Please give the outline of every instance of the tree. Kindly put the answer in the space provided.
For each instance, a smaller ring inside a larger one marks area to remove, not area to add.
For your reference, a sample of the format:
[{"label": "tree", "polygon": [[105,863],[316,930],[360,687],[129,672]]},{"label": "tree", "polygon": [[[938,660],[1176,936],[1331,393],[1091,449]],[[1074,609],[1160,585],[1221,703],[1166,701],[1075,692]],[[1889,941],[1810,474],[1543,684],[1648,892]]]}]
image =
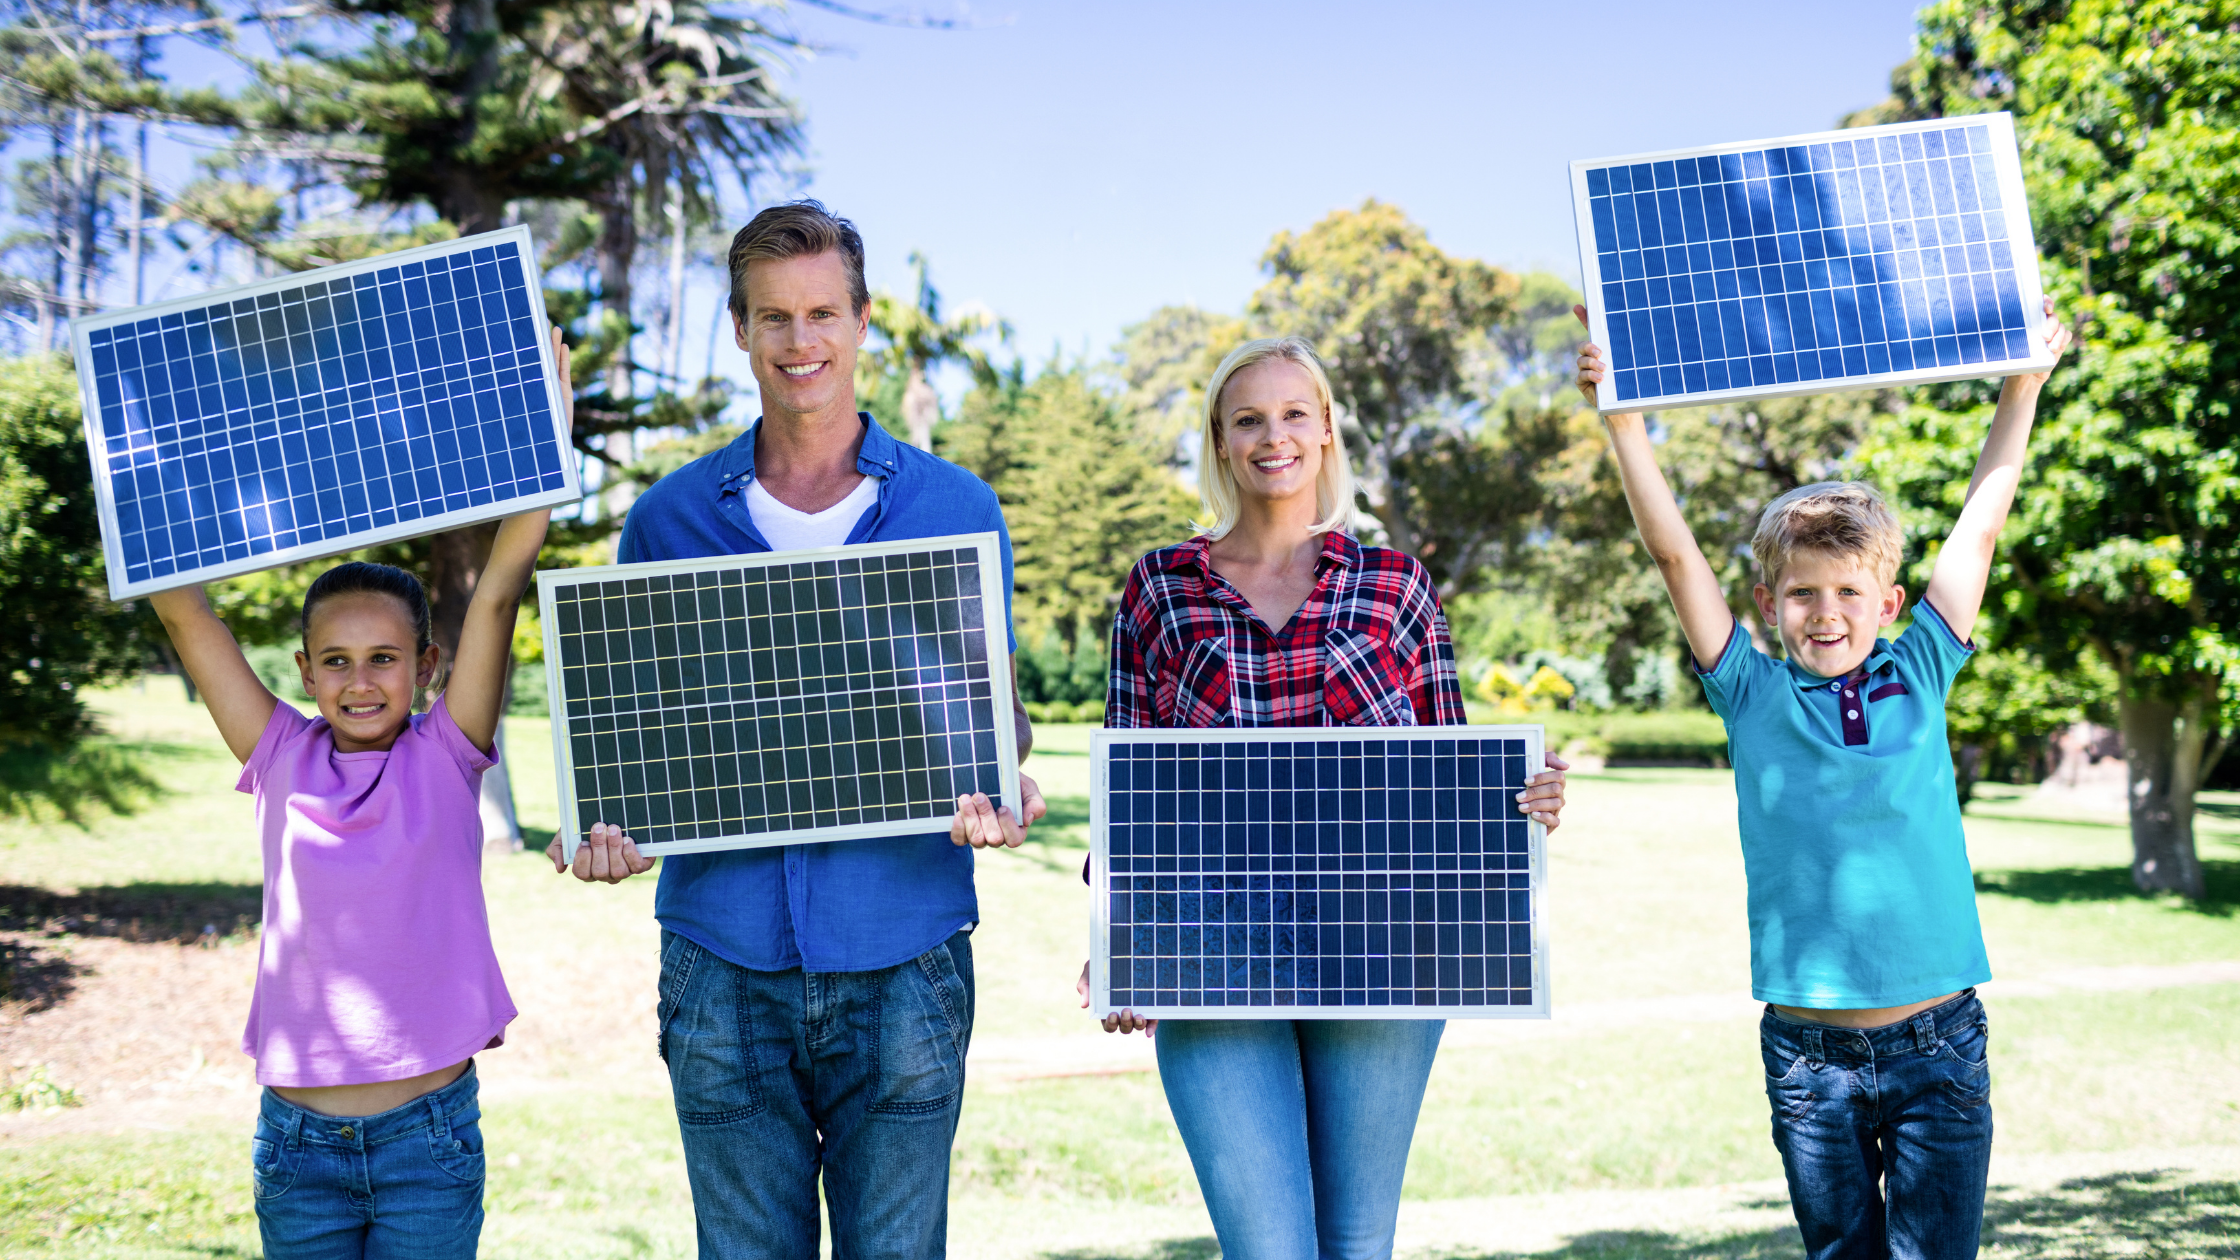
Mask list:
[{"label": "tree", "polygon": [[883,291],[873,293],[867,320],[883,343],[858,359],[858,390],[866,399],[876,396],[878,377],[898,376],[902,383],[898,412],[911,444],[932,451],[935,424],[940,420],[939,398],[929,380],[929,368],[943,362],[962,362],[983,385],[995,383],[995,372],[984,344],[985,340],[1008,341],[1012,331],[1006,323],[985,311],[968,310],[945,319],[941,313],[941,298],[930,282],[927,259],[915,250],[909,257],[917,279],[915,299],[907,303]]},{"label": "tree", "polygon": [[1154,448],[1165,453],[1169,466],[1179,470],[1192,469],[1198,456],[1197,439],[1203,420],[1204,390],[1221,360],[1249,335],[1243,320],[1187,306],[1166,306],[1125,329],[1113,354],[1113,368],[1123,387],[1119,404]]},{"label": "tree", "polygon": [[[1876,116],[1934,117],[2013,110],[2047,288],[2077,327],[2079,344],[2049,383],[2018,504],[2005,534],[1984,617],[1999,642],[2032,648],[2052,670],[2069,671],[2089,651],[2112,669],[2129,768],[2134,882],[2144,890],[2206,895],[2193,835],[2194,795],[2240,725],[2240,347],[2240,4],[2223,0],[2085,0],[1989,5],[1943,0],[1921,11],[1916,57],[1896,75],[1899,90]],[[1990,385],[1924,389],[1913,405],[1880,425],[1865,465],[1882,484],[1902,487],[1915,527],[1936,538],[1956,510],[1991,407]]]},{"label": "tree", "polygon": [[1162,456],[1134,428],[1111,395],[1098,388],[1083,367],[1051,364],[1029,382],[1016,377],[968,393],[960,420],[943,430],[943,454],[987,480],[1002,504],[1015,551],[1014,621],[1021,644],[1036,645],[1049,633],[1065,644],[1098,643],[1107,635],[1127,572],[1146,551],[1184,539],[1194,502],[1163,465]]},{"label": "tree", "polygon": [[1338,402],[1359,435],[1367,500],[1393,547],[1415,554],[1419,546],[1418,498],[1407,489],[1405,455],[1452,423],[1463,394],[1467,353],[1516,299],[1516,279],[1484,262],[1448,256],[1397,208],[1371,199],[1356,210],[1334,212],[1301,234],[1278,232],[1261,261],[1270,278],[1252,298],[1251,316],[1273,334],[1305,336],[1324,357]]}]

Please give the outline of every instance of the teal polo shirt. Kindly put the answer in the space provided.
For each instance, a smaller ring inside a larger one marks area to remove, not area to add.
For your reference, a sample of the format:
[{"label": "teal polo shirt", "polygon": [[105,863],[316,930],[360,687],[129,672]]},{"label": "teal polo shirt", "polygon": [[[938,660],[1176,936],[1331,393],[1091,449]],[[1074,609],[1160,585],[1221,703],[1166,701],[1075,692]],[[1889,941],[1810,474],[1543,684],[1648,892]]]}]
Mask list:
[{"label": "teal polo shirt", "polygon": [[1930,603],[1917,603],[1911,626],[1895,641],[1879,639],[1865,662],[1865,681],[1827,679],[1762,653],[1737,623],[1714,669],[1698,672],[1713,710],[1724,719],[1729,738],[1748,888],[1753,995],[1757,1000],[1805,1008],[1869,1008],[1902,1005],[1977,985],[1990,979],[1947,739],[1944,707],[1950,685],[1971,654]]}]

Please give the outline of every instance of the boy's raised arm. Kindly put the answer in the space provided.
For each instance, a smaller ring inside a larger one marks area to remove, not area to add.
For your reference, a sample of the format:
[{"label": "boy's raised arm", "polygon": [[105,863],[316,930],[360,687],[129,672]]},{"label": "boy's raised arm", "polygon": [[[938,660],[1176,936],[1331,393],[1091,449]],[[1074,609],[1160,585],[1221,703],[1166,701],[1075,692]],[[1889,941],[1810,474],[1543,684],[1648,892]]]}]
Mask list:
[{"label": "boy's raised arm", "polygon": [[[1706,670],[1716,666],[1731,636],[1735,619],[1716,577],[1696,542],[1658,465],[1640,412],[1604,416],[1629,505],[1640,537],[1660,571],[1697,664]],[[1600,348],[1589,342],[1579,354],[1577,385],[1590,404],[1595,402],[1595,387],[1607,371]],[[1585,308],[1575,306],[1574,312],[1585,324]]]},{"label": "boy's raised arm", "polygon": [[[1963,644],[1971,639],[1999,537],[2016,494],[2039,395],[2051,372],[2010,376],[2004,384],[1985,443],[1974,470],[1963,507],[1938,555],[1924,596]],[[2057,360],[2071,342],[2071,330],[2055,316],[2052,299],[2047,298],[2044,308],[2049,320],[2043,337]]]},{"label": "boy's raised arm", "polygon": [[247,662],[231,632],[213,611],[201,586],[158,592],[149,597],[179,656],[230,750],[242,762],[247,763],[279,702]]}]

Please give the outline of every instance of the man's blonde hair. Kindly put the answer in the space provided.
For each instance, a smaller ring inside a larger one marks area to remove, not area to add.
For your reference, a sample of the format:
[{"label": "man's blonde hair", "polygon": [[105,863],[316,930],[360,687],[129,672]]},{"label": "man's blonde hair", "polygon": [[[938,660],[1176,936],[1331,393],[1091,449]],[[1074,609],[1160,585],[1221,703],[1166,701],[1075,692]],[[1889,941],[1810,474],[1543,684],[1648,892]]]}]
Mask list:
[{"label": "man's blonde hair", "polygon": [[1800,487],[1779,496],[1765,508],[1751,544],[1764,584],[1776,584],[1795,552],[1809,551],[1865,561],[1886,585],[1895,582],[1903,551],[1903,534],[1896,514],[1869,483],[1827,481]]},{"label": "man's blonde hair", "polygon": [[1343,439],[1338,434],[1331,387],[1325,368],[1311,344],[1300,337],[1252,339],[1240,345],[1221,361],[1205,391],[1198,486],[1208,520],[1195,524],[1212,539],[1222,538],[1235,527],[1242,513],[1236,476],[1226,457],[1222,433],[1221,394],[1230,378],[1246,367],[1277,358],[1301,366],[1312,379],[1331,440],[1324,444],[1316,484],[1316,523],[1310,527],[1311,534],[1337,530],[1350,534],[1359,532],[1354,480]]}]

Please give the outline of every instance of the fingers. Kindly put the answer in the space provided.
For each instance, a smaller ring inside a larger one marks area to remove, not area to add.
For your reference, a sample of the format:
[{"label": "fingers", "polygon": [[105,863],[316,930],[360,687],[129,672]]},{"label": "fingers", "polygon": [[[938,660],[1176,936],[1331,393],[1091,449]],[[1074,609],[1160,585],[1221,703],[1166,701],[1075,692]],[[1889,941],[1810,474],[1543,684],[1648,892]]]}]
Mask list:
[{"label": "fingers", "polygon": [[1560,825],[1560,813],[1564,805],[1565,773],[1568,765],[1557,758],[1551,758],[1552,768],[1530,777],[1525,789],[1517,794],[1518,807],[1532,820],[1540,823],[1551,832]]},{"label": "fingers", "polygon": [[1583,329],[1590,327],[1587,309],[1581,304],[1575,304],[1571,310]]},{"label": "fingers", "polygon": [[1038,785],[1033,778],[1022,773],[1020,779],[1024,821],[1022,827],[1030,826],[1047,814],[1047,806]]},{"label": "fingers", "polygon": [[1080,1007],[1084,1009],[1088,1008],[1090,1004],[1090,992],[1091,988],[1090,961],[1085,961],[1076,987]]},{"label": "fingers", "polygon": [[555,873],[565,873],[568,869],[568,863],[565,854],[563,840],[556,836],[546,849],[546,855],[553,864]]},{"label": "fingers", "polygon": [[1139,1016],[1131,1010],[1125,1010],[1103,1017],[1101,1024],[1105,1032],[1126,1034],[1138,1031],[1150,1032],[1157,1021]]},{"label": "fingers", "polygon": [[1006,844],[1004,822],[1009,810],[999,813],[985,793],[970,793],[958,797],[958,811],[952,821],[951,836],[953,844],[982,848]]},{"label": "fingers", "polygon": [[576,877],[585,882],[615,883],[651,868],[654,860],[639,853],[633,841],[617,826],[597,822],[578,848],[573,869]]}]

